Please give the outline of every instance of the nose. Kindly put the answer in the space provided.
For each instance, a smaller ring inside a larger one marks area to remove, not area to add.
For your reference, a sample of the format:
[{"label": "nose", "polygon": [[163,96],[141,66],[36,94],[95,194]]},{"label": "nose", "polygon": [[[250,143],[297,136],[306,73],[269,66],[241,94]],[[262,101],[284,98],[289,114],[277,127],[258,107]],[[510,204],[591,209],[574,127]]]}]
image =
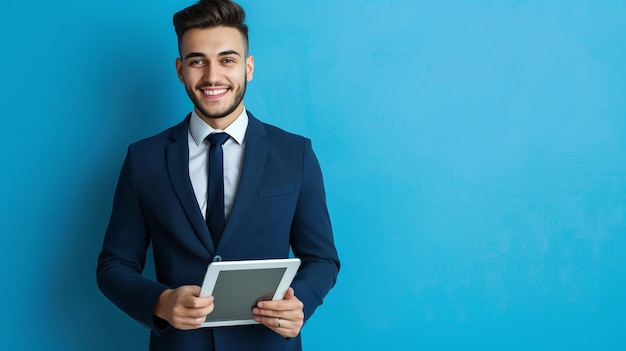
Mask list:
[{"label": "nose", "polygon": [[219,68],[217,65],[211,64],[207,64],[205,67],[204,74],[203,78],[204,82],[214,85],[219,81]]}]

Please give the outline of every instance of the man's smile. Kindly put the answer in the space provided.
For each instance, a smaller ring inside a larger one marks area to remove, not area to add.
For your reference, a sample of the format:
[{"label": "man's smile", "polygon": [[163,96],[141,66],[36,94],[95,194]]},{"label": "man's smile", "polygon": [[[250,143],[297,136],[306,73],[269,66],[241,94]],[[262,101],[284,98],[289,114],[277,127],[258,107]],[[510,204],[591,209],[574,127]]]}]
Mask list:
[{"label": "man's smile", "polygon": [[229,89],[227,88],[222,88],[220,89],[201,89],[202,94],[205,96],[212,98],[220,97],[227,93]]}]

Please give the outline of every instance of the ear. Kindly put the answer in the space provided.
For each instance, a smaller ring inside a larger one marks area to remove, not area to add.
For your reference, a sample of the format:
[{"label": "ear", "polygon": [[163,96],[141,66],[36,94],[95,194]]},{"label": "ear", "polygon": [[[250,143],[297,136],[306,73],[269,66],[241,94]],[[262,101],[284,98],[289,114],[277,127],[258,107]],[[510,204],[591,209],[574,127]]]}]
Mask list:
[{"label": "ear", "polygon": [[180,58],[176,58],[176,60],[175,64],[178,77],[179,81],[184,84],[183,69],[183,63],[181,59]]},{"label": "ear", "polygon": [[251,55],[246,58],[246,69],[247,81],[251,81],[253,77],[254,69],[254,56]]}]

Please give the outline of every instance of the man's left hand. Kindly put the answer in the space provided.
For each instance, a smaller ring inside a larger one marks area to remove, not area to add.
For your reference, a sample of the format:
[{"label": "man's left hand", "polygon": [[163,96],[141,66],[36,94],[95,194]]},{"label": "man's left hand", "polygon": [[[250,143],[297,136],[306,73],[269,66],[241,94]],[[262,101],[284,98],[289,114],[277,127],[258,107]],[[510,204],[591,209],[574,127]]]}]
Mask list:
[{"label": "man's left hand", "polygon": [[293,288],[289,288],[282,300],[264,301],[260,301],[253,309],[254,319],[284,337],[291,338],[299,334],[304,322],[303,304],[295,295]]}]

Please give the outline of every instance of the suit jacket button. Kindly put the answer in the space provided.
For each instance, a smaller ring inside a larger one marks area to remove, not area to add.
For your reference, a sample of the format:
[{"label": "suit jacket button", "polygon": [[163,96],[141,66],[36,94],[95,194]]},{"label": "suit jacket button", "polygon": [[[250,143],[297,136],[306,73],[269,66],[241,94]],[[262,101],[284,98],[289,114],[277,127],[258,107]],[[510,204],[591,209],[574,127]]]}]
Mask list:
[{"label": "suit jacket button", "polygon": [[220,262],[222,261],[222,257],[220,255],[216,255],[216,257],[215,255],[212,261],[215,262]]}]

